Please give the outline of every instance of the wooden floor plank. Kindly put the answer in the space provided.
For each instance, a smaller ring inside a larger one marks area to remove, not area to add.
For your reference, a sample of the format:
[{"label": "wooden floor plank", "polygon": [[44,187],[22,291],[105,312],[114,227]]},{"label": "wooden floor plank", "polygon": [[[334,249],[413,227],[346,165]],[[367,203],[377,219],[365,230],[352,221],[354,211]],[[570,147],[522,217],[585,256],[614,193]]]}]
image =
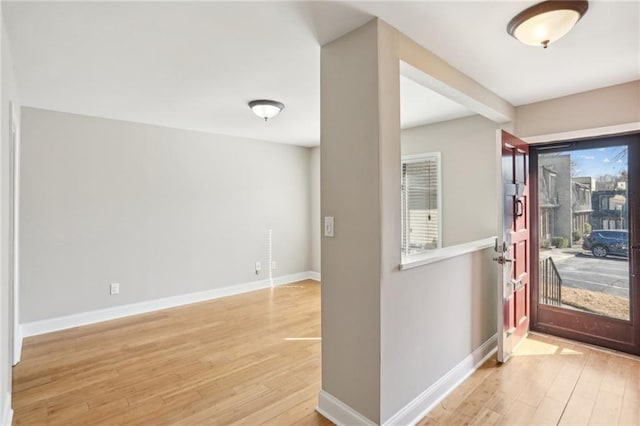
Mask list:
[{"label": "wooden floor plank", "polygon": [[595,403],[594,399],[585,398],[579,395],[572,395],[568,402],[564,412],[559,423],[561,425],[574,425],[576,426],[588,424]]},{"label": "wooden floor plank", "polygon": [[565,405],[564,403],[548,397],[544,397],[537,407],[531,419],[530,423],[534,425],[557,425],[561,418]]},{"label": "wooden floor plank", "polygon": [[617,393],[612,393],[607,390],[602,390],[598,393],[589,422],[590,425],[613,425],[618,424],[622,407],[622,396]]},{"label": "wooden floor plank", "polygon": [[622,405],[620,415],[619,424],[624,425],[640,425],[640,401],[636,399],[633,396],[625,394]]}]

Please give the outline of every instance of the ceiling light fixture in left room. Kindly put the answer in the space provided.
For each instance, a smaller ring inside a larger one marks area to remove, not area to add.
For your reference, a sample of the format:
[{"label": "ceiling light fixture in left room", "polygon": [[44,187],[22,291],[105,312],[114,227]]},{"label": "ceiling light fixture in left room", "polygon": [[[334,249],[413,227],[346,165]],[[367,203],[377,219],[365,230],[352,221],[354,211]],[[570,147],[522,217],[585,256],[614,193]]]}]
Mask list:
[{"label": "ceiling light fixture in left room", "polygon": [[253,100],[248,104],[251,109],[258,117],[262,118],[266,121],[276,116],[282,111],[284,107],[283,103],[271,100]]}]

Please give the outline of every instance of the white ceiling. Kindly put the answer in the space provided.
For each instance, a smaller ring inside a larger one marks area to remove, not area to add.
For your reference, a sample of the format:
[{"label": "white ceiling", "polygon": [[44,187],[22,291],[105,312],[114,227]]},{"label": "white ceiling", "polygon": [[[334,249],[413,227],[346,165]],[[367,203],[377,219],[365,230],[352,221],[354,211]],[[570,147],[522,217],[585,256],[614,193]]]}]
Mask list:
[{"label": "white ceiling", "polygon": [[[27,2],[2,2],[16,71],[20,102],[30,106],[306,146],[319,144],[320,98],[320,46],[378,16],[512,104],[519,105],[615,84],[640,79],[640,2],[591,1],[589,12],[568,35],[545,50],[522,45],[506,34],[506,23],[534,1],[411,2],[385,1],[368,2]],[[254,116],[245,104],[255,98],[275,99],[287,105],[281,115],[266,123]],[[403,117],[408,110],[403,99]]]}]

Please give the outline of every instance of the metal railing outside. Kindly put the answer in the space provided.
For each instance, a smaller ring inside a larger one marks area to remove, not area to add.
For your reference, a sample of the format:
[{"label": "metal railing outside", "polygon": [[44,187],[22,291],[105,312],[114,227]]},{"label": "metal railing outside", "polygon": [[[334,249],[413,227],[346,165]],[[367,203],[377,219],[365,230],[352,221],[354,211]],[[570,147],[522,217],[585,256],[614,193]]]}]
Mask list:
[{"label": "metal railing outside", "polygon": [[561,294],[562,284],[562,279],[551,256],[540,259],[539,269],[539,293],[540,299],[539,303],[554,306],[561,306],[562,304]]}]

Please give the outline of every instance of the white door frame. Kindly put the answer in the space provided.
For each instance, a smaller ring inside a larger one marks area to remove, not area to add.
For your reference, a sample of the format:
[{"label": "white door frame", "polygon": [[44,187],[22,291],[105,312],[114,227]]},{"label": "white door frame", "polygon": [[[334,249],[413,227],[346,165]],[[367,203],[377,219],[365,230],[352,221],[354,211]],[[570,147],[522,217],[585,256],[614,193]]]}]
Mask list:
[{"label": "white door frame", "polygon": [[[505,223],[505,184],[503,176],[503,136],[504,126],[499,125],[496,131],[496,171],[496,185],[497,189],[498,223],[497,235],[494,248],[494,262],[503,257],[508,257],[509,231],[504,227],[511,225]],[[507,335],[504,325],[505,317],[504,313],[505,299],[509,291],[510,273],[512,264],[508,262],[504,264],[496,262],[497,274],[497,352],[496,357],[498,362],[502,363],[506,362],[511,355],[514,349],[511,338]]]},{"label": "white door frame", "polygon": [[11,246],[9,251],[10,257],[9,261],[11,264],[10,269],[9,284],[12,290],[12,300],[10,300],[12,316],[11,320],[12,326],[12,365],[16,365],[20,361],[22,345],[22,337],[19,324],[19,202],[20,186],[19,182],[20,170],[20,129],[13,101],[10,105],[10,136],[9,141],[10,181],[9,208],[11,209],[12,219],[9,224],[10,228],[9,233],[13,240],[8,242]]}]

